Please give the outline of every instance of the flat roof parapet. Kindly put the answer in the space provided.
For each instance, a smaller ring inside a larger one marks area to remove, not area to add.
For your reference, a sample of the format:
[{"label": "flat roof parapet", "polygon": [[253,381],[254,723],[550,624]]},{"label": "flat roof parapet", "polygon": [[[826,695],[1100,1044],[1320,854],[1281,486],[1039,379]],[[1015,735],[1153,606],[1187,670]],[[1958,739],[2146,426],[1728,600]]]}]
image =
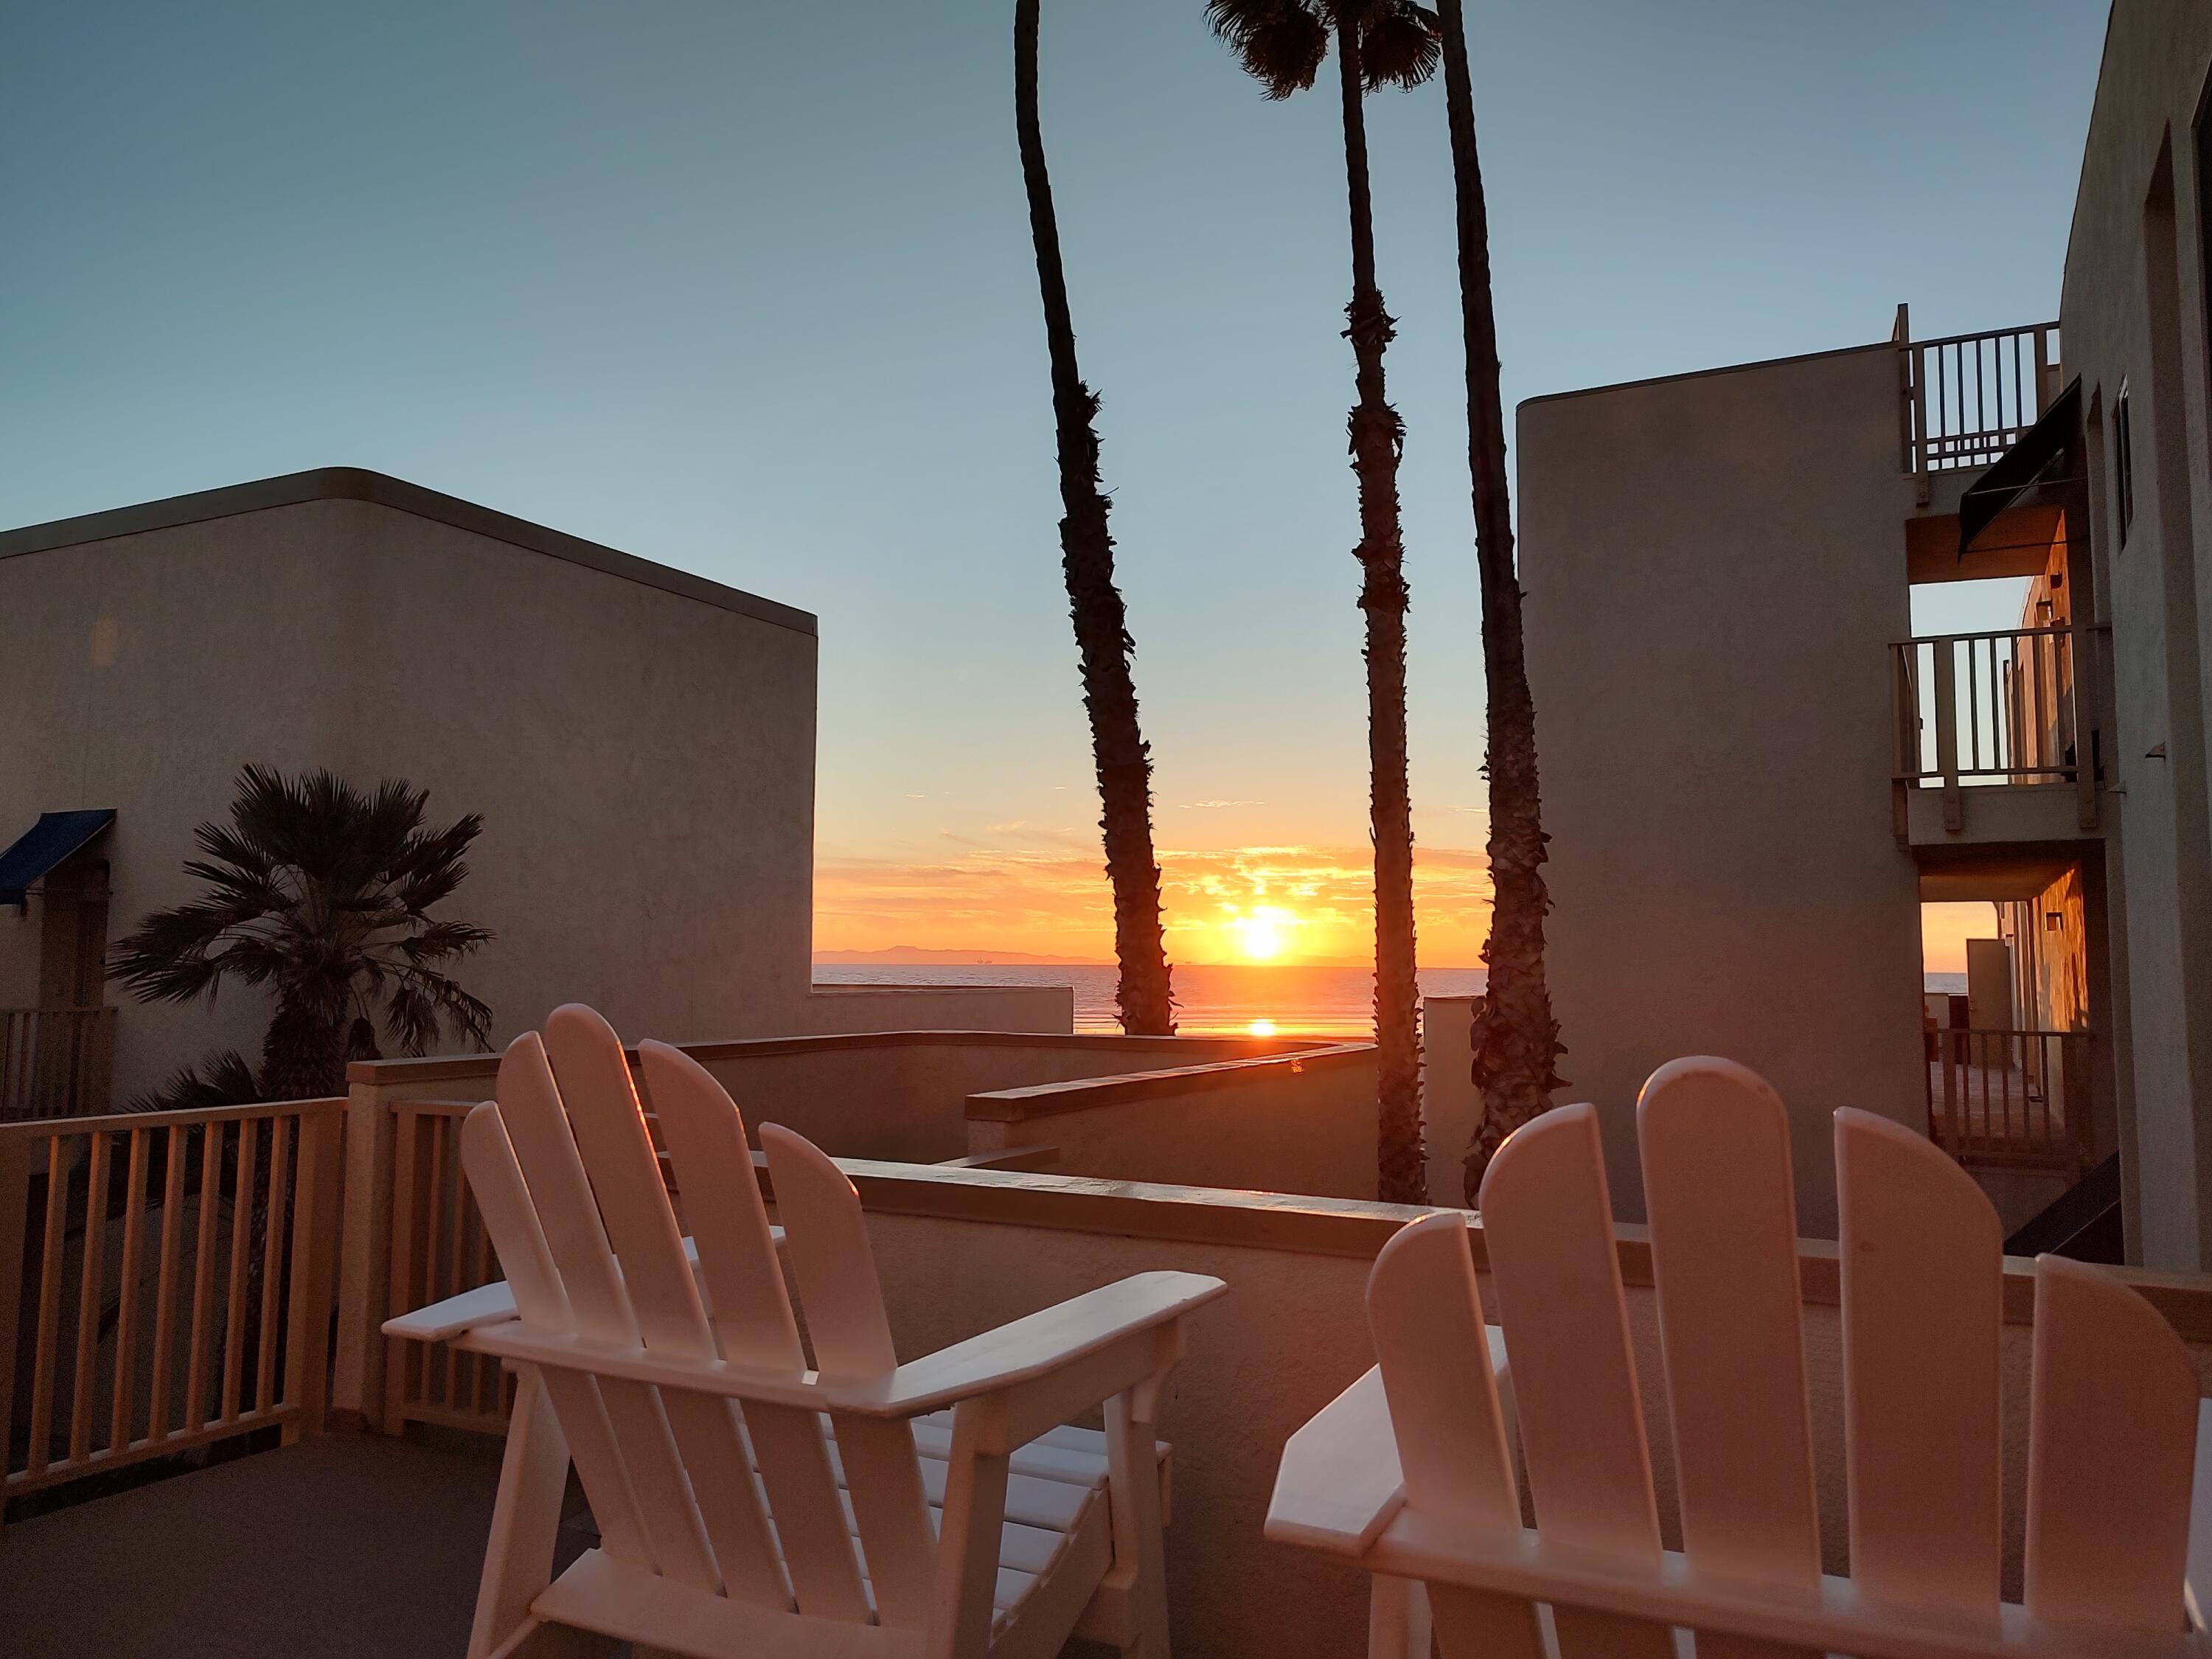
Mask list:
[{"label": "flat roof parapet", "polygon": [[358,501],[386,507],[804,634],[817,635],[817,619],[811,613],[374,471],[329,466],[0,532],[0,559],[319,501]]}]

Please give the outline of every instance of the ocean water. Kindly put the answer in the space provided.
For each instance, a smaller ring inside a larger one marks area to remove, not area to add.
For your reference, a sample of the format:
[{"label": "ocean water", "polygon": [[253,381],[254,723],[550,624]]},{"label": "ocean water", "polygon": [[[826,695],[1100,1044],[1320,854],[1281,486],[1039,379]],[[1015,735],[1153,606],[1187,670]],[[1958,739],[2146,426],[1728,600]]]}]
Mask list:
[{"label": "ocean water", "polygon": [[[1372,1030],[1372,975],[1364,968],[1179,963],[1173,968],[1180,1030],[1190,1035],[1248,1032],[1342,1036],[1367,1034]],[[1073,988],[1075,1026],[1079,1031],[1117,1031],[1115,1012],[1115,968],[1105,965],[1048,964],[884,966],[817,963],[813,969],[815,982],[826,984],[1070,986]],[[1465,995],[1480,992],[1486,974],[1479,969],[1423,969],[1418,978],[1426,996]],[[1963,974],[1926,975],[1929,990],[1965,990]]]},{"label": "ocean water", "polygon": [[[1372,975],[1368,969],[1348,968],[1176,963],[1172,969],[1180,1030],[1191,1035],[1249,1032],[1343,1036],[1371,1032]],[[827,984],[1068,986],[1073,988],[1075,1028],[1079,1031],[1119,1030],[1114,1010],[1117,970],[1110,965],[1038,964],[933,966],[817,964],[814,981]],[[1425,995],[1470,994],[1482,989],[1482,969],[1421,969],[1419,983]]]}]

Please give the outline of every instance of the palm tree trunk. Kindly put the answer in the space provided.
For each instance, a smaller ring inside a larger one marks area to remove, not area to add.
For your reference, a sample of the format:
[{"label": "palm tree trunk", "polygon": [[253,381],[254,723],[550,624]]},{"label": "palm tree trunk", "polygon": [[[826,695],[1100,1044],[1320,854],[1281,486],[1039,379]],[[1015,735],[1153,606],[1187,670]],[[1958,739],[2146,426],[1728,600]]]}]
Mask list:
[{"label": "palm tree trunk", "polygon": [[1406,706],[1406,617],[1409,595],[1404,575],[1397,476],[1403,423],[1387,399],[1382,357],[1395,330],[1376,286],[1358,44],[1349,9],[1341,9],[1337,27],[1353,267],[1352,295],[1346,313],[1357,366],[1357,399],[1348,419],[1350,451],[1358,483],[1361,538],[1356,554],[1364,573],[1359,603],[1364,616],[1376,901],[1376,1021],[1378,1056],[1378,1197],[1386,1201],[1419,1203],[1427,1196],[1420,1115],[1420,1076]]},{"label": "palm tree trunk", "polygon": [[331,1007],[311,993],[281,995],[264,1037],[258,1079],[264,1101],[278,1101],[329,1097],[343,1093],[348,1023],[342,1007]]},{"label": "palm tree trunk", "polygon": [[1464,1201],[1474,1206],[1490,1158],[1509,1133],[1548,1108],[1561,1053],[1544,971],[1544,917],[1550,905],[1541,872],[1547,838],[1542,830],[1533,702],[1528,681],[1506,467],[1500,373],[1487,242],[1486,216],[1460,0],[1440,0],[1448,121],[1454,165],[1468,411],[1469,458],[1482,607],[1481,629],[1487,692],[1488,858],[1495,896],[1491,930],[1482,954],[1488,972],[1485,994],[1476,1002],[1472,1034],[1474,1077],[1485,1111],[1464,1162]]},{"label": "palm tree trunk", "polygon": [[1126,1032],[1169,1036],[1175,1029],[1170,967],[1164,953],[1159,870],[1152,840],[1151,757],[1141,732],[1129,660],[1133,647],[1115,576],[1108,502],[1100,486],[1097,398],[1080,378],[1038,112],[1037,66],[1040,0],[1017,0],[1015,14],[1015,83],[1018,141],[1047,328],[1064,517],[1060,525],[1065,578],[1077,642],[1101,801],[1104,853],[1114,897],[1120,1018]]}]

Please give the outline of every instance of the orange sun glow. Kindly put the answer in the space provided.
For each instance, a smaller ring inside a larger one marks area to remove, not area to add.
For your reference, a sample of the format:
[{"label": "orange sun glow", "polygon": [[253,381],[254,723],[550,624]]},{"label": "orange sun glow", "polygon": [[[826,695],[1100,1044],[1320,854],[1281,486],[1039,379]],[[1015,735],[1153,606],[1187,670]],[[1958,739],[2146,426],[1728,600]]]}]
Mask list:
[{"label": "orange sun glow", "polygon": [[1238,936],[1239,945],[1246,957],[1255,962],[1271,961],[1282,954],[1290,943],[1289,933],[1298,925],[1297,919],[1287,911],[1274,906],[1255,906],[1249,913],[1234,917],[1230,924]]}]

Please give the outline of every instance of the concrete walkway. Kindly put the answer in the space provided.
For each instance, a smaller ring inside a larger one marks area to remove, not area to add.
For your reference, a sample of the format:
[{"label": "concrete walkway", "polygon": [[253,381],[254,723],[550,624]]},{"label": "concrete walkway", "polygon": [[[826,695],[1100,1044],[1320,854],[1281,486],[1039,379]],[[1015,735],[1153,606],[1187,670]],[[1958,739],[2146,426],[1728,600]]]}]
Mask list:
[{"label": "concrete walkway", "polygon": [[[458,1659],[464,1653],[497,1477],[496,1446],[457,1450],[389,1439],[331,1437],[308,1440],[0,1528],[0,1652],[28,1659],[135,1659],[141,1655],[217,1659]],[[562,1535],[568,1559],[591,1540],[573,1528]]]}]

